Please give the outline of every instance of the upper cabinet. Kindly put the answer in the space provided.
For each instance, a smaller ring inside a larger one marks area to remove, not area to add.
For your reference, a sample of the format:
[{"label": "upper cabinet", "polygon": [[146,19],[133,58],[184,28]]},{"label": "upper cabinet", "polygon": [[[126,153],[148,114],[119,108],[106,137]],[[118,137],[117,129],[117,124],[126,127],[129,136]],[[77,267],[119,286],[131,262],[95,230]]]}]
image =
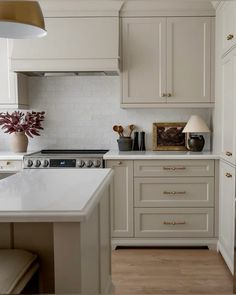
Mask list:
[{"label": "upper cabinet", "polygon": [[227,54],[230,50],[231,49],[236,46],[236,2],[234,1],[227,1],[222,5],[222,9],[220,12],[220,16],[222,20],[222,42],[221,40],[222,48],[222,55],[223,55]]},{"label": "upper cabinet", "polygon": [[1,81],[0,94],[0,108],[21,108],[23,109],[28,107],[27,79],[27,78],[22,75],[18,74],[18,75],[10,71],[10,61],[9,57],[10,49],[10,41],[6,39],[0,39],[0,77]]},{"label": "upper cabinet", "polygon": [[122,32],[123,50],[122,54],[123,66],[122,72],[123,92],[123,103],[161,103],[166,102],[166,94],[165,96],[166,87],[165,83],[166,79],[166,18],[123,18],[122,23],[123,30]]},{"label": "upper cabinet", "polygon": [[176,106],[209,106],[214,100],[212,91],[211,61],[214,48],[213,39],[213,19],[210,17],[169,17],[165,18],[161,17],[141,17],[137,18],[123,18],[122,23],[122,62],[122,107],[149,107],[165,105]]}]

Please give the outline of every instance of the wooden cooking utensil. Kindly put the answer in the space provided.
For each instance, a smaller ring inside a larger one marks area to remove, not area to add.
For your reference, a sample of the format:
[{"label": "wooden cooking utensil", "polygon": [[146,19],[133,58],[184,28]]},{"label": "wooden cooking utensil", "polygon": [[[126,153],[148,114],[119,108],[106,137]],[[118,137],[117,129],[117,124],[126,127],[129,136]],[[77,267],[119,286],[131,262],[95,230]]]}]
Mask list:
[{"label": "wooden cooking utensil", "polygon": [[113,127],[113,131],[117,132],[118,134],[119,132],[119,126],[115,125]]},{"label": "wooden cooking utensil", "polygon": [[121,135],[119,136],[124,136],[123,131],[124,133],[124,129],[121,125],[119,126],[118,127],[119,132],[118,130],[118,133]]},{"label": "wooden cooking utensil", "polygon": [[135,125],[132,124],[128,126],[130,131],[129,133],[129,137],[131,137],[132,133],[135,128]]}]

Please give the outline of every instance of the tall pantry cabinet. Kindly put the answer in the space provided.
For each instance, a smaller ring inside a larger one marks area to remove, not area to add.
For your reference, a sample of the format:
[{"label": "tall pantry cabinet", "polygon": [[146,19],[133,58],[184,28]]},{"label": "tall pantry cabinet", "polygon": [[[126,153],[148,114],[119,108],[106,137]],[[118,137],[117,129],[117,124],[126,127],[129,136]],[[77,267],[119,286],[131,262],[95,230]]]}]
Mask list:
[{"label": "tall pantry cabinet", "polygon": [[234,273],[234,248],[235,214],[235,179],[236,157],[236,87],[235,83],[236,77],[236,2],[232,1],[221,2],[217,6],[216,23],[216,105],[214,122],[215,128],[216,140],[214,149],[221,154],[220,167],[219,192],[219,239],[218,248],[221,253],[231,272]]}]

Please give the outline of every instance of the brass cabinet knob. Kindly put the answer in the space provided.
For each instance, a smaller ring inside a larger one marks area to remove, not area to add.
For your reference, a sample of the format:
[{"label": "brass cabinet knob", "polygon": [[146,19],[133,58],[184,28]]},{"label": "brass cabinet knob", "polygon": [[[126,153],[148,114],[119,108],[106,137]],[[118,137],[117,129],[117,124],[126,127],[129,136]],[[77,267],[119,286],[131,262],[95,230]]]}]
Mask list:
[{"label": "brass cabinet knob", "polygon": [[232,178],[232,174],[227,172],[225,175],[227,178]]},{"label": "brass cabinet knob", "polygon": [[227,37],[227,40],[231,40],[235,37],[234,36],[233,34],[229,34]]},{"label": "brass cabinet knob", "polygon": [[162,93],[162,97],[166,97],[168,95],[166,93]]},{"label": "brass cabinet knob", "polygon": [[232,153],[228,151],[227,151],[224,153],[228,156],[232,156]]},{"label": "brass cabinet knob", "polygon": [[172,95],[173,94],[169,93],[168,92],[167,97],[171,97]]}]

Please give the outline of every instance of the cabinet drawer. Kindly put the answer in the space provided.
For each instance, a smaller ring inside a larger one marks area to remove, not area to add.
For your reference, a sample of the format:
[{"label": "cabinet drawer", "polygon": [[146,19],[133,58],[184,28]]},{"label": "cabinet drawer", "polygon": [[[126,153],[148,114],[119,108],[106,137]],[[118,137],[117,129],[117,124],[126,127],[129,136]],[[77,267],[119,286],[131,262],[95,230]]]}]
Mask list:
[{"label": "cabinet drawer", "polygon": [[145,208],[135,208],[135,237],[147,237],[151,238],[158,237],[163,237],[170,238],[174,237],[178,238],[191,237],[193,238],[198,237],[213,237],[214,232],[213,227],[214,208]]},{"label": "cabinet drawer", "polygon": [[214,160],[144,160],[142,161],[134,161],[134,176],[141,176],[139,177],[146,176],[148,177],[157,176],[201,176],[199,177],[206,176],[214,176]]},{"label": "cabinet drawer", "polygon": [[22,161],[16,160],[0,160],[0,171],[3,172],[13,172],[20,171],[22,168]]},{"label": "cabinet drawer", "polygon": [[203,178],[203,177],[191,178],[193,177],[186,178],[135,178],[134,183],[134,188],[135,206],[138,207],[214,207],[214,178],[212,177]]}]

